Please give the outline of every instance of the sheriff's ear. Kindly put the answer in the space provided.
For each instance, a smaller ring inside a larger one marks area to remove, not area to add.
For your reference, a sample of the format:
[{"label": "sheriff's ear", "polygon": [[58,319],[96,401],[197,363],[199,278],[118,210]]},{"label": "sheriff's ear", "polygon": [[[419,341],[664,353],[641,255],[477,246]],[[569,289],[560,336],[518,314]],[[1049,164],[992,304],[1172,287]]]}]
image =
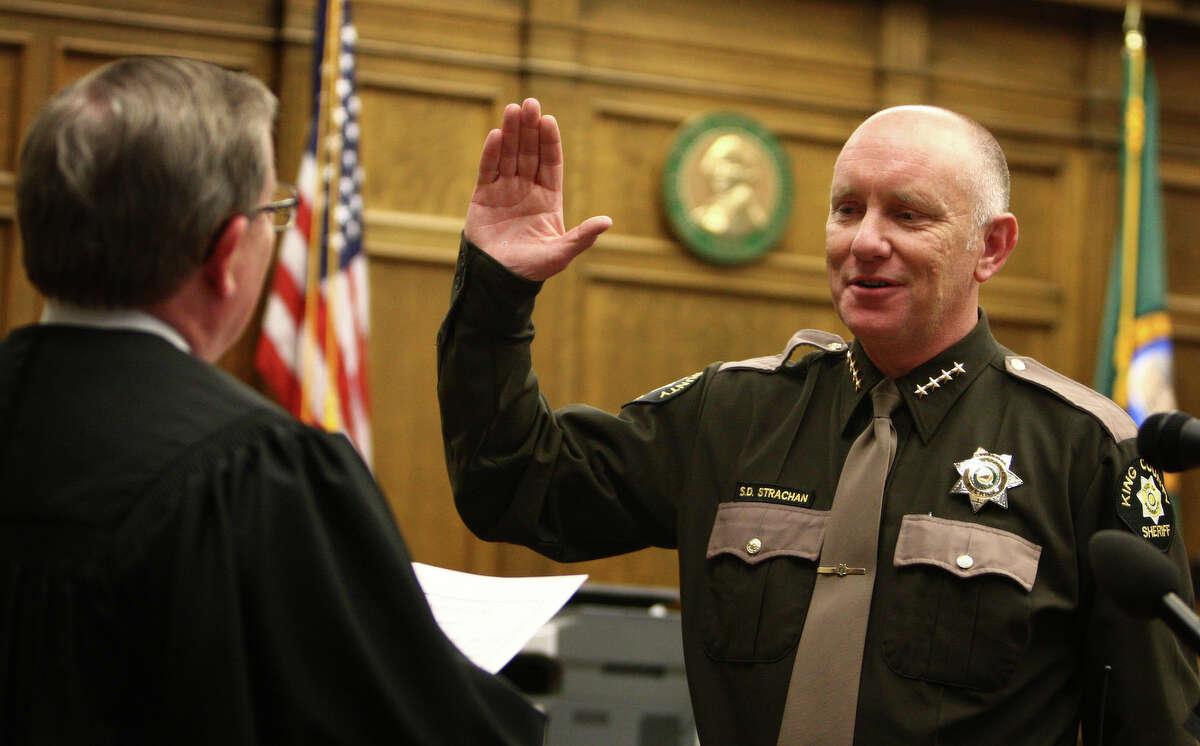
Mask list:
[{"label": "sheriff's ear", "polygon": [[1010,213],[1004,213],[992,219],[984,229],[983,248],[976,265],[974,275],[977,282],[982,283],[988,280],[1001,269],[1011,254],[1018,240],[1018,224],[1015,216]]},{"label": "sheriff's ear", "polygon": [[228,297],[235,289],[235,282],[233,270],[233,258],[244,234],[248,226],[248,219],[241,214],[229,219],[219,231],[207,258],[202,266],[202,270],[207,286],[220,297]]}]

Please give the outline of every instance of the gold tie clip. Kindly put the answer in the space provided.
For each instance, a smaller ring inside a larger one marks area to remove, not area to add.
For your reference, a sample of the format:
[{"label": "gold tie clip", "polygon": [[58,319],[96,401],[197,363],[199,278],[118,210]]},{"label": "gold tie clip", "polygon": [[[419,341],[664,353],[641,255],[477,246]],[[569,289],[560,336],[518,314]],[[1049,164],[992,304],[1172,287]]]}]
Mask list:
[{"label": "gold tie clip", "polygon": [[818,574],[824,574],[837,575],[841,577],[848,575],[867,575],[867,568],[856,568],[848,567],[846,564],[842,563],[835,567],[829,566],[820,566],[816,569]]}]

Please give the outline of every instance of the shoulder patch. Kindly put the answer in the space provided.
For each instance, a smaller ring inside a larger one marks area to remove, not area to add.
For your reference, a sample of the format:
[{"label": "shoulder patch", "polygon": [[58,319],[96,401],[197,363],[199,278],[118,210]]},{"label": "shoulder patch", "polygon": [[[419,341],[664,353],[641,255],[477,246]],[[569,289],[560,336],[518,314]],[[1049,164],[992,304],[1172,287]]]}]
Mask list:
[{"label": "shoulder patch", "polygon": [[782,352],[776,355],[754,358],[747,360],[723,363],[718,370],[722,371],[729,369],[746,369],[773,372],[778,370],[786,364],[797,347],[803,345],[813,346],[827,352],[841,352],[847,350],[847,345],[841,337],[835,334],[813,329],[805,329],[797,332],[793,335]]},{"label": "shoulder patch", "polygon": [[702,375],[704,371],[700,371],[653,390],[637,398],[629,403],[636,403],[655,404],[664,402],[676,396],[684,391],[697,381]]},{"label": "shoulder patch", "polygon": [[1169,494],[1165,486],[1161,473],[1139,457],[1130,462],[1122,473],[1116,497],[1116,511],[1122,522],[1136,535],[1141,537],[1163,552],[1169,551],[1175,529],[1175,511]]},{"label": "shoulder patch", "polygon": [[1010,355],[1005,357],[1005,368],[1007,372],[1017,378],[1027,381],[1051,392],[1075,407],[1092,415],[1106,428],[1115,440],[1120,441],[1137,436],[1137,428],[1129,414],[1108,398],[1092,389],[1057,372],[1029,357]]}]

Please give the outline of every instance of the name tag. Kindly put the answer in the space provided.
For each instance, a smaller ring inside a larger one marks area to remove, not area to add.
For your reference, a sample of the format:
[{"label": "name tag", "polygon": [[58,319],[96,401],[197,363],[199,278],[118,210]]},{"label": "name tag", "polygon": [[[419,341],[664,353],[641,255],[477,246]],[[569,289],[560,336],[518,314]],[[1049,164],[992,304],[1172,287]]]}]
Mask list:
[{"label": "name tag", "polygon": [[813,500],[812,491],[770,484],[739,482],[734,500],[739,501],[766,502],[809,507]]}]

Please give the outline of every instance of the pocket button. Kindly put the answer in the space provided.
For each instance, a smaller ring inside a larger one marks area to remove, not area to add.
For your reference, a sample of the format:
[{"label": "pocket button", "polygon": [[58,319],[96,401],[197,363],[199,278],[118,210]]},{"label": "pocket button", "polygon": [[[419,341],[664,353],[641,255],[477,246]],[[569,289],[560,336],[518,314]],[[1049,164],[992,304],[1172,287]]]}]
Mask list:
[{"label": "pocket button", "polygon": [[974,559],[968,554],[963,554],[957,557],[956,563],[961,569],[966,570],[971,568],[974,564]]},{"label": "pocket button", "polygon": [[750,555],[755,555],[762,549],[762,541],[756,537],[748,541],[745,547],[745,551]]}]

